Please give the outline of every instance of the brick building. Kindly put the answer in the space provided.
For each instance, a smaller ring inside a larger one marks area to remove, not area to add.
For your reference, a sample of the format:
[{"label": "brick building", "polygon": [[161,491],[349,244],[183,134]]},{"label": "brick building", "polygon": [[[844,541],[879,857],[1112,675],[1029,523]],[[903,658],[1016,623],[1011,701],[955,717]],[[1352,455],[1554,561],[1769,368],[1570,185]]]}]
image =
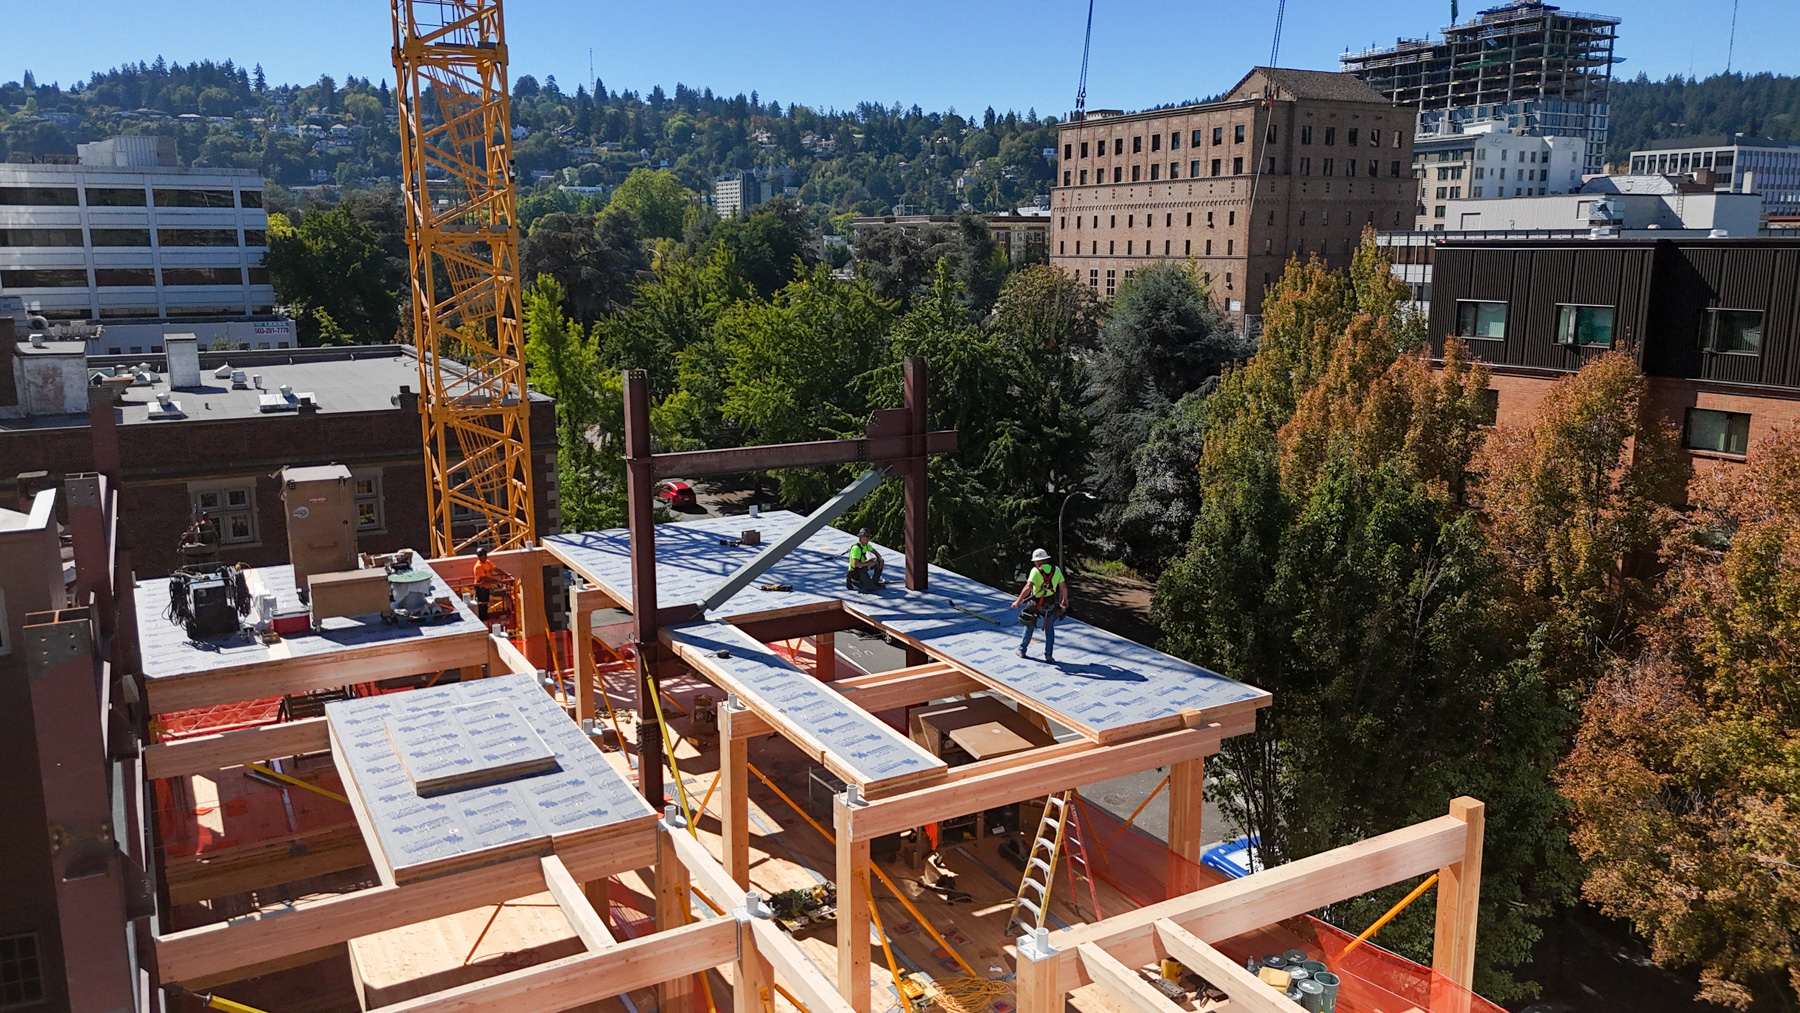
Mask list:
[{"label": "brick building", "polygon": [[1696,470],[1739,462],[1777,428],[1800,425],[1800,239],[1733,238],[1631,239],[1575,239],[1540,241],[1450,240],[1437,244],[1428,324],[1440,351],[1444,335],[1462,335],[1476,357],[1492,365],[1497,420],[1524,424],[1535,417],[1551,385],[1611,347],[1632,350],[1650,384],[1650,409],[1674,425]]},{"label": "brick building", "polygon": [[1094,111],[1059,128],[1059,183],[1052,193],[1051,262],[1107,297],[1138,267],[1165,259],[1190,261],[1211,278],[1213,297],[1236,322],[1258,314],[1264,290],[1279,274],[1289,257],[1318,254],[1331,267],[1346,267],[1365,225],[1390,230],[1412,221],[1416,200],[1412,146],[1416,109],[1397,106],[1349,74],[1257,67],[1219,101],[1135,114]]},{"label": "brick building", "polygon": [[[197,511],[211,515],[221,531],[221,560],[267,565],[288,562],[286,523],[277,473],[283,466],[340,463],[350,468],[357,486],[358,544],[364,551],[430,550],[420,419],[417,408],[418,363],[410,345],[294,349],[277,352],[194,352],[192,339],[169,338],[165,355],[84,357],[80,343],[17,343],[9,375],[0,377],[0,477],[48,472],[21,484],[55,483],[65,474],[94,471],[85,385],[93,374],[148,365],[153,381],[127,387],[115,414],[122,459],[123,487],[132,507],[122,521],[139,575],[164,575],[181,564],[176,546]],[[531,422],[538,531],[543,535],[558,531],[555,402],[534,392]],[[243,386],[214,374],[223,365],[241,373]],[[183,376],[181,356],[195,356],[198,368]]]}]

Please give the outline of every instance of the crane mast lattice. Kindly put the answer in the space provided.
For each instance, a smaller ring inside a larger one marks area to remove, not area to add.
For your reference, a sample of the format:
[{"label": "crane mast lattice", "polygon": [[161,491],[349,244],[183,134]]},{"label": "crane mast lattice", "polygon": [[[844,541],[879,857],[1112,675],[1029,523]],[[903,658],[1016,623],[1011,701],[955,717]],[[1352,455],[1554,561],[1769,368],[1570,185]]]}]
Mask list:
[{"label": "crane mast lattice", "polygon": [[535,540],[529,432],[529,404],[524,358],[505,40],[501,0],[392,0],[401,164],[412,289],[413,329],[420,364],[421,408],[433,557],[459,555],[484,544],[496,549],[520,548]]}]

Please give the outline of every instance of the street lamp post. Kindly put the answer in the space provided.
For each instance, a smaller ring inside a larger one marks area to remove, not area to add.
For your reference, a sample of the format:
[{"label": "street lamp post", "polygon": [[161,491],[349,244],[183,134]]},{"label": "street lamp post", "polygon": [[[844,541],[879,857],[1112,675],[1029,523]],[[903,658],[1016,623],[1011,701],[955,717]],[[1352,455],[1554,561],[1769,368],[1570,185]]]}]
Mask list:
[{"label": "street lamp post", "polygon": [[1069,500],[1074,497],[1079,496],[1088,500],[1097,500],[1096,496],[1089,492],[1076,490],[1066,494],[1059,509],[1058,528],[1058,542],[1057,565],[1066,567],[1066,561],[1064,555],[1064,518]]}]

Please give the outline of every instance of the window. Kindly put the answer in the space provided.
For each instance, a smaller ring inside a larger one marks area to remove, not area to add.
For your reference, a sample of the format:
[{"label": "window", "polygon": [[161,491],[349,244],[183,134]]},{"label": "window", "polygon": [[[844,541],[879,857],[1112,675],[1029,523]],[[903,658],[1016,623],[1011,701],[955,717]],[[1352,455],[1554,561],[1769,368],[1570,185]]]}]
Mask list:
[{"label": "window", "polygon": [[[1190,147],[1199,147],[1202,143],[1203,131],[1200,129],[1193,129],[1190,139]],[[1214,143],[1217,143],[1216,138]]]},{"label": "window", "polygon": [[1165,227],[1172,227],[1172,213],[1165,213]]},{"label": "window", "polygon": [[1762,311],[1716,309],[1709,311],[1707,325],[1710,331],[1706,347],[1715,353],[1760,355],[1762,341],[1763,315]]},{"label": "window", "polygon": [[1230,210],[1228,213],[1228,226],[1235,226],[1235,210]]},{"label": "window", "polygon": [[0,1008],[31,1005],[43,1002],[44,996],[37,935],[33,932],[0,938]]},{"label": "window", "polygon": [[1734,455],[1746,454],[1750,419],[1750,414],[1692,408],[1688,408],[1686,415],[1682,445],[1687,449]]},{"label": "window", "polygon": [[1367,175],[1370,177],[1378,177],[1379,160],[1371,159],[1367,161]]},{"label": "window", "polygon": [[1311,176],[1311,161],[1309,157],[1303,157],[1299,159],[1299,175]]},{"label": "window", "polygon": [[1563,345],[1612,347],[1614,307],[1570,305],[1559,305],[1556,341]]},{"label": "window", "polygon": [[1274,156],[1267,156],[1264,161],[1264,167],[1263,172],[1266,174],[1273,174],[1276,170],[1276,160]]},{"label": "window", "polygon": [[1265,137],[1268,143],[1276,143],[1278,139],[1278,129],[1277,124],[1272,121],[1268,124]]},{"label": "window", "polygon": [[156,283],[153,269],[147,268],[136,269],[98,268],[94,271],[97,285],[104,287],[131,286],[153,287]]},{"label": "window", "polygon": [[1347,128],[1347,145],[1353,147],[1358,144],[1358,128]]},{"label": "window", "polygon": [[1214,212],[1208,211],[1206,214],[1206,225],[1209,229],[1214,227]]},{"label": "window", "polygon": [[164,228],[158,230],[158,244],[163,247],[238,247],[238,232],[234,229],[176,229]]},{"label": "window", "polygon": [[162,270],[163,284],[172,286],[187,285],[243,285],[241,273],[237,267],[223,268],[166,268]]},{"label": "window", "polygon": [[80,247],[84,244],[80,228],[14,228],[12,229],[0,229],[0,247]]},{"label": "window", "polygon": [[190,485],[194,508],[204,516],[212,518],[218,527],[222,544],[229,545],[249,544],[256,541],[254,480],[239,480],[234,482],[216,483],[205,485]]},{"label": "window", "polygon": [[1507,311],[1507,303],[1501,302],[1458,300],[1456,335],[1463,338],[1501,340],[1505,338]]},{"label": "window", "polygon": [[1135,215],[1133,214],[1128,215],[1128,220],[1127,227],[1130,228],[1135,226]]},{"label": "window", "polygon": [[1239,175],[1243,173],[1243,164],[1244,160],[1242,156],[1233,157],[1232,175]]},{"label": "window", "polygon": [[1172,180],[1179,178],[1179,162],[1170,162],[1168,178]]},{"label": "window", "polygon": [[1108,251],[1109,255],[1116,253],[1116,240],[1109,240],[1109,249]]},{"label": "window", "polygon": [[1480,424],[1490,426],[1496,425],[1498,420],[1499,390],[1492,388],[1488,388],[1477,393],[1477,400],[1480,410]]},{"label": "window", "polygon": [[90,228],[90,236],[94,247],[147,247],[151,245],[150,231],[146,229],[124,229]]},{"label": "window", "polygon": [[1227,239],[1227,248],[1226,255],[1230,256],[1234,254],[1234,239]]},{"label": "window", "polygon": [[1192,160],[1190,163],[1190,170],[1189,174],[1190,178],[1198,178],[1201,174],[1201,160]]},{"label": "window", "polygon": [[1344,177],[1354,177],[1356,173],[1356,159],[1347,157],[1344,161]]},{"label": "window", "polygon": [[1085,141],[1079,143],[1080,158],[1085,158],[1089,157],[1089,142]]},{"label": "window", "polygon": [[1080,184],[1084,185],[1088,183],[1088,170],[1084,169],[1079,170],[1078,180]]},{"label": "window", "polygon": [[1481,198],[1483,195],[1484,188],[1480,186],[1474,186],[1471,190],[1471,196],[1474,198]]},{"label": "window", "polygon": [[[146,205],[146,191],[142,188],[106,188],[88,187],[86,191],[86,199],[88,207],[141,207]],[[257,197],[260,205],[260,191]]]},{"label": "window", "polygon": [[1063,160],[1070,160],[1073,156],[1072,152],[1073,148],[1072,143],[1065,143],[1063,147]]},{"label": "window", "polygon": [[1151,135],[1151,151],[1156,152],[1161,150],[1162,134]]},{"label": "window", "polygon": [[72,187],[0,187],[0,206],[74,206],[78,205],[77,190]]},{"label": "window", "polygon": [[358,473],[353,476],[355,506],[358,532],[373,532],[383,530],[383,519],[380,472]]},{"label": "window", "polygon": [[1064,170],[1062,174],[1062,184],[1064,187],[1071,185],[1072,174],[1071,170]]},{"label": "window", "polygon": [[1216,177],[1221,175],[1221,159],[1215,158],[1211,160],[1210,175]]},{"label": "window", "polygon": [[1142,152],[1142,136],[1134,136],[1132,139],[1132,153],[1137,154]]},{"label": "window", "polygon": [[1336,143],[1335,139],[1336,127],[1326,127],[1324,133],[1324,138],[1323,143],[1326,145],[1333,145]]},{"label": "window", "polygon": [[1327,176],[1333,175],[1334,171],[1334,158],[1324,158],[1322,161],[1322,175]]},{"label": "window", "polygon": [[1127,254],[1131,256],[1134,252],[1134,240],[1128,240]]},{"label": "window", "polygon": [[268,268],[258,267],[247,268],[248,278],[249,285],[269,285],[271,284]]},{"label": "window", "polygon": [[1205,243],[1204,255],[1208,256],[1212,256],[1212,240],[1208,239]]},{"label": "window", "polygon": [[1160,177],[1160,163],[1153,163],[1150,164],[1150,181],[1157,181]]},{"label": "window", "polygon": [[1116,214],[1114,215],[1109,215],[1109,228],[1116,228]]},{"label": "window", "polygon": [[1114,155],[1122,155],[1124,152],[1124,142],[1123,138],[1114,138]]},{"label": "window", "polygon": [[231,190],[167,189],[155,189],[155,205],[159,207],[176,207],[229,208],[237,206]]},{"label": "window", "polygon": [[67,269],[63,270],[0,270],[0,288],[84,288],[88,285],[86,269]]},{"label": "window", "polygon": [[1233,139],[1234,143],[1243,143],[1245,139],[1245,124],[1236,124],[1233,129]]},{"label": "window", "polygon": [[1312,144],[1312,128],[1309,124],[1301,127],[1300,132],[1300,144]]},{"label": "window", "polygon": [[1169,134],[1169,147],[1171,151],[1179,150],[1181,142],[1181,135],[1179,131]]},{"label": "window", "polygon": [[1440,186],[1436,188],[1435,194],[1435,198],[1439,200],[1443,200],[1447,198],[1448,188]]},{"label": "window", "polygon": [[1390,176],[1395,177],[1402,176],[1401,161],[1397,160],[1390,161]]},{"label": "window", "polygon": [[1223,127],[1214,127],[1212,133],[1212,145],[1218,145],[1223,143]]},{"label": "window", "polygon": [[1098,289],[1099,285],[1099,273],[1097,269],[1090,269],[1089,274],[1089,283],[1091,288]]},{"label": "window", "polygon": [[1105,293],[1109,298],[1116,292],[1116,272],[1112,269],[1106,270],[1106,282]]},{"label": "window", "polygon": [[1184,243],[1184,255],[1192,256],[1192,241],[1187,239]]},{"label": "window", "polygon": [[1115,183],[1122,182],[1123,176],[1123,171],[1122,167],[1116,166],[1113,169],[1113,180]]},{"label": "window", "polygon": [[1380,147],[1380,130],[1377,128],[1371,128],[1369,131],[1369,142],[1371,146]]},{"label": "window", "polygon": [[1391,146],[1396,149],[1401,148],[1403,144],[1404,134],[1402,130],[1394,130],[1391,136]]},{"label": "window", "polygon": [[241,208],[260,208],[264,207],[262,190],[245,190],[240,192]]}]

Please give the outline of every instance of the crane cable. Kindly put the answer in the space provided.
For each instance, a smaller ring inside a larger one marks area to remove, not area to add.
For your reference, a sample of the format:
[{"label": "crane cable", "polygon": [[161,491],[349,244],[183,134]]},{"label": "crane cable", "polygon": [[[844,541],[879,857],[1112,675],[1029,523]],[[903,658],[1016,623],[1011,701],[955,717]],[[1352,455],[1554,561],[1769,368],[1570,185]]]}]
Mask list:
[{"label": "crane cable", "polygon": [[1090,0],[1088,11],[1082,60],[1073,120],[1079,122],[1085,119],[1085,105],[1093,20],[1094,0]]}]

